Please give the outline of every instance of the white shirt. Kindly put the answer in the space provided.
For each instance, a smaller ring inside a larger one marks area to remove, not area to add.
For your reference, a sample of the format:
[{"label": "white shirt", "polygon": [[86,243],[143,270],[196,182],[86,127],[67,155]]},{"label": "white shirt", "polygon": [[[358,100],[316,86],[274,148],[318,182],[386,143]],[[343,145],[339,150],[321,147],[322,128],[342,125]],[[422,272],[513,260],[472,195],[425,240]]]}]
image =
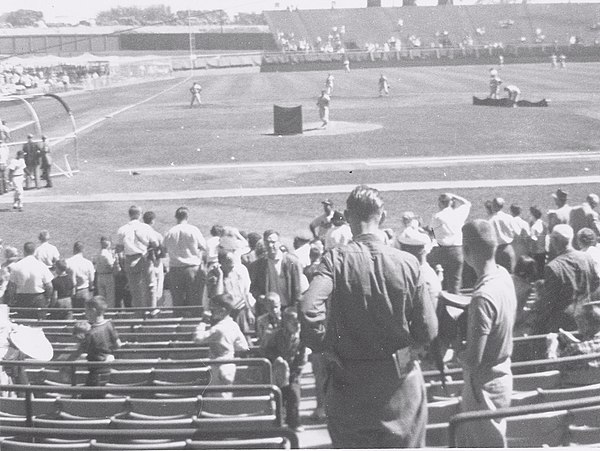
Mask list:
[{"label": "white shirt", "polygon": [[131,221],[118,229],[118,243],[124,245],[124,249],[125,255],[146,254],[150,242],[154,241],[155,231],[148,225],[136,219]]},{"label": "white shirt", "polygon": [[199,266],[202,262],[202,253],[206,248],[206,242],[202,234],[198,228],[186,222],[183,222],[171,228],[166,234],[164,238],[163,245],[166,249],[169,257],[171,267]]},{"label": "white shirt", "polygon": [[325,238],[325,242],[324,247],[328,250],[340,246],[344,245],[351,241],[353,237],[349,224],[344,224],[340,226],[334,226],[327,231]]},{"label": "white shirt", "polygon": [[92,262],[86,258],[85,259],[81,253],[71,257],[66,260],[67,265],[72,274],[74,285],[77,289],[88,289],[93,286],[95,270]]},{"label": "white shirt", "polygon": [[466,202],[456,208],[449,206],[434,214],[430,226],[434,232],[434,235],[439,245],[444,246],[461,246],[463,243],[462,228],[470,212],[471,202]]},{"label": "white shirt", "polygon": [[546,238],[548,233],[548,229],[546,225],[541,218],[536,220],[531,226],[530,233],[530,237],[533,243],[532,248],[532,254],[542,254],[546,252]]},{"label": "white shirt", "polygon": [[47,242],[44,242],[37,247],[34,253],[34,256],[48,267],[52,267],[56,261],[60,260],[60,255],[58,249],[53,245]]},{"label": "white shirt", "polygon": [[9,153],[9,147],[4,143],[0,143],[0,164],[5,166],[8,165]]},{"label": "white shirt", "polygon": [[20,159],[14,158],[10,163],[8,167],[8,171],[13,171],[13,177],[22,176],[24,175],[24,173],[26,166],[24,159]]},{"label": "white shirt", "polygon": [[514,218],[510,215],[502,211],[498,211],[488,220],[494,229],[496,236],[498,245],[511,244],[517,234],[517,227]]},{"label": "white shirt", "polygon": [[52,282],[53,276],[48,267],[35,258],[32,254],[13,264],[12,263],[9,281],[16,284],[16,294],[39,294],[45,292],[44,285]]}]

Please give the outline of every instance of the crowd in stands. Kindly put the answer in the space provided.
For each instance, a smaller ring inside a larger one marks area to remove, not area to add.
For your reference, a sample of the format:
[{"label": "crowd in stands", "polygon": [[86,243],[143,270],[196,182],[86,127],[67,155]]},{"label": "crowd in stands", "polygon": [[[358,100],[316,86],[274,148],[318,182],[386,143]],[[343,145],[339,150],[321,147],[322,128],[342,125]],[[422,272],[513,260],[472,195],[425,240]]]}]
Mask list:
[{"label": "crowd in stands", "polygon": [[[11,307],[61,307],[50,315],[56,319],[72,319],[71,307],[86,308],[88,323],[75,327],[81,343],[78,353],[86,352],[89,360],[108,360],[121,341],[102,313],[109,307],[205,306],[205,315],[195,331],[195,342],[209,346],[211,359],[230,359],[255,343],[272,363],[275,382],[282,390],[288,425],[299,431],[300,375],[308,357],[305,341],[301,338],[301,319],[306,318],[311,308],[328,297],[325,291],[345,286],[351,281],[324,283],[341,249],[357,246],[395,256],[400,255],[421,274],[424,330],[418,333],[422,344],[430,340],[423,333],[435,336],[438,321],[430,315],[441,307],[441,291],[458,294],[474,288],[472,306],[485,336],[488,325],[496,332],[487,338],[503,342],[489,345],[502,354],[502,382],[511,374],[503,359],[509,358],[513,329],[515,334],[548,334],[549,357],[600,352],[600,308],[596,302],[600,280],[600,223],[598,194],[590,194],[580,205],[569,205],[567,192],[559,188],[553,195],[556,207],[545,214],[536,206],[529,207],[530,220],[523,219],[523,207],[498,197],[486,202],[487,217],[468,222],[471,211],[470,200],[448,192],[438,197],[439,210],[428,223],[410,210],[402,215],[402,230],[381,229],[378,222],[369,225],[368,239],[357,233],[358,224],[367,224],[350,210],[366,188],[357,187],[356,201],[349,199],[345,216],[328,198],[322,201],[323,212],[294,237],[293,248],[284,247],[279,231],[243,232],[231,226],[213,225],[207,239],[190,221],[190,211],[184,206],[175,211],[175,225],[163,234],[154,229],[155,214],[133,205],[129,210],[129,221],[117,230],[114,249],[111,237],[100,237],[98,251],[87,251],[81,242],[74,243],[72,255],[67,258],[52,244],[48,230],[40,231],[38,245],[30,241],[24,244],[22,257],[19,248],[5,244],[0,272],[0,299]],[[310,357],[317,384],[317,406],[313,418],[324,419],[324,382],[328,364],[320,352],[311,352]],[[236,368],[234,364],[216,366],[213,375],[221,386],[234,383]],[[486,409],[474,398],[462,396],[465,410]],[[106,373],[90,372],[88,385],[103,385]],[[503,310],[490,318],[487,296],[492,296]],[[497,361],[487,348],[482,358]],[[500,333],[496,329],[499,320],[508,321]],[[20,311],[22,317],[35,317],[37,313]],[[364,296],[351,288],[350,296]],[[352,256],[350,266],[362,261]],[[395,255],[393,248],[408,252]],[[476,334],[479,329],[469,329],[468,334]],[[384,215],[380,201],[379,214]]]},{"label": "crowd in stands", "polygon": [[18,94],[29,92],[60,92],[67,91],[71,88],[73,84],[80,85],[87,89],[97,88],[108,84],[108,74],[101,70],[91,69],[84,67],[66,67],[50,68],[46,67],[28,68],[19,65],[11,67],[0,66],[0,93],[5,95]]}]

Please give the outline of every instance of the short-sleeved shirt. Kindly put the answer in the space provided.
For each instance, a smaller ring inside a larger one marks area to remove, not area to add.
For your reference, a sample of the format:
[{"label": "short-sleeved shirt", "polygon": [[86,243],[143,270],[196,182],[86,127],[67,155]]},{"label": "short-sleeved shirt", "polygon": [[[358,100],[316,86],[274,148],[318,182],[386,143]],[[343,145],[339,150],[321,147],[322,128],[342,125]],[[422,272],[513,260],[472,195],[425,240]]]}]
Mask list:
[{"label": "short-sleeved shirt", "polygon": [[108,355],[112,355],[114,351],[118,346],[118,334],[110,320],[104,320],[103,322],[94,324],[91,325],[91,330],[86,336],[83,346],[84,349],[87,354],[87,361],[105,361]]},{"label": "short-sleeved shirt", "polygon": [[38,246],[34,252],[34,256],[48,267],[52,267],[56,261],[60,260],[60,254],[57,248],[53,245],[47,242],[45,242]]},{"label": "short-sleeved shirt", "polygon": [[57,299],[69,298],[73,294],[73,290],[74,284],[71,276],[65,273],[65,274],[57,276],[52,280],[52,284],[54,291],[57,295]]},{"label": "short-sleeved shirt", "polygon": [[8,167],[8,170],[13,172],[12,173],[13,177],[22,176],[24,175],[24,173],[26,166],[25,161],[22,159],[18,159],[14,158],[16,159],[12,159]]},{"label": "short-sleeved shirt", "polygon": [[86,289],[92,288],[95,275],[95,270],[92,262],[88,259],[84,258],[82,254],[77,254],[66,260],[66,262],[68,267],[72,274],[74,283],[77,289]]},{"label": "short-sleeved shirt", "polygon": [[9,280],[15,284],[17,294],[38,294],[46,292],[44,286],[52,283],[53,276],[48,267],[35,258],[33,255],[30,255],[13,264],[12,267]]},{"label": "short-sleeved shirt", "polygon": [[[498,366],[509,359],[512,353],[513,341],[512,337],[513,327],[516,318],[517,302],[513,280],[504,267],[496,266],[495,270],[479,279],[476,283],[468,311],[467,346],[474,345],[476,337],[487,335],[487,339],[479,368],[467,368],[473,373],[479,373],[485,380],[490,373],[495,376]],[[472,355],[467,348],[467,354]]]},{"label": "short-sleeved shirt", "polygon": [[318,238],[324,239],[329,229],[332,226],[331,221],[334,212],[332,211],[329,215],[325,215],[325,213],[321,214],[310,223],[311,229],[315,230]]},{"label": "short-sleeved shirt", "polygon": [[489,220],[495,232],[497,240],[499,245],[510,244],[512,243],[514,239],[518,234],[517,230],[519,230],[514,217],[502,211],[497,211]]},{"label": "short-sleeved shirt", "polygon": [[465,203],[455,208],[450,206],[443,209],[433,216],[430,226],[439,245],[444,246],[458,246],[462,245],[462,227],[467,219],[470,212],[471,203]]},{"label": "short-sleeved shirt", "polygon": [[202,234],[198,228],[186,222],[183,222],[171,228],[166,234],[164,238],[163,245],[166,249],[169,256],[170,266],[175,267],[197,266],[202,263],[202,257],[203,249],[206,249],[206,242]]},{"label": "short-sleeved shirt", "polygon": [[155,232],[150,226],[136,219],[131,221],[118,229],[118,243],[124,245],[125,255],[145,255],[148,249],[148,246],[153,240]]},{"label": "short-sleeved shirt", "polygon": [[209,347],[209,358],[214,359],[233,359],[236,351],[246,351],[250,348],[238,324],[229,316],[228,316],[206,330],[202,330],[199,326],[195,334],[195,341],[200,344],[207,344]]}]

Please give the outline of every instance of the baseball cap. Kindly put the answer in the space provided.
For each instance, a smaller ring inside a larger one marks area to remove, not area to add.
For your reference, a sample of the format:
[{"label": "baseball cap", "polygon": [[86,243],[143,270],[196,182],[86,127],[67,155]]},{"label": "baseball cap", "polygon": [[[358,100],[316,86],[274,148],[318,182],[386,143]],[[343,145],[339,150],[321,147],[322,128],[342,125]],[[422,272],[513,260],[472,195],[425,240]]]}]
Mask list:
[{"label": "baseball cap", "polygon": [[567,199],[568,193],[562,189],[561,190],[560,188],[556,190],[556,193],[554,193],[553,192],[552,197],[560,199],[565,200]]},{"label": "baseball cap", "polygon": [[425,233],[413,228],[406,228],[402,233],[398,235],[397,240],[402,245],[409,246],[430,247],[432,244],[430,237]]},{"label": "baseball cap", "polygon": [[328,198],[325,199],[320,202],[325,205],[328,205],[333,206],[334,204],[332,200]]}]

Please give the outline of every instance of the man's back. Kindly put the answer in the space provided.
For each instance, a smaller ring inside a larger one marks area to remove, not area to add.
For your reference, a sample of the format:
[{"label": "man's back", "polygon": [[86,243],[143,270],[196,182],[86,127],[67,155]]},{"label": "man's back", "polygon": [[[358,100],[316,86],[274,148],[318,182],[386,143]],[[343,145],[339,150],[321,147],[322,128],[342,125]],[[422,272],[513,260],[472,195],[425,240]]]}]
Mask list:
[{"label": "man's back", "polygon": [[201,263],[202,255],[201,249],[206,248],[206,242],[202,234],[198,228],[190,224],[177,224],[166,233],[163,243],[168,252],[173,266],[198,265]]}]

